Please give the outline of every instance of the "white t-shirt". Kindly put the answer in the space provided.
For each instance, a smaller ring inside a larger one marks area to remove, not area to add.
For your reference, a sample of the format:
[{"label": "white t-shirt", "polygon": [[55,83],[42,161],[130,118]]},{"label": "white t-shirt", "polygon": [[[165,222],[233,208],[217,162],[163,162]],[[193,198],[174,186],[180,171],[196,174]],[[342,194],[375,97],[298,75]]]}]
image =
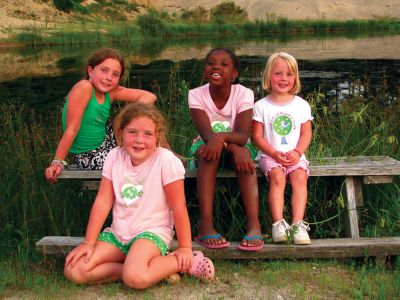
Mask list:
[{"label": "white t-shirt", "polygon": [[[253,119],[258,122],[263,123],[264,129],[264,137],[272,147],[279,151],[286,152],[292,150],[297,146],[300,136],[301,124],[313,119],[311,113],[311,109],[307,101],[295,95],[291,101],[282,105],[273,102],[266,96],[255,103]],[[261,156],[268,156],[261,151],[258,152],[257,159]],[[300,159],[306,159],[304,153]]]},{"label": "white t-shirt", "polygon": [[188,98],[189,102],[189,108],[204,110],[208,117],[214,132],[231,132],[235,127],[236,116],[242,112],[253,108],[254,104],[254,95],[253,91],[239,84],[235,84],[231,85],[231,91],[230,96],[225,106],[221,109],[217,108],[210,94],[209,87],[209,83],[202,86],[191,90],[190,89]]},{"label": "white t-shirt", "polygon": [[110,151],[105,161],[102,175],[106,178],[112,181],[115,196],[113,208],[113,219],[111,227],[107,229],[111,231],[124,243],[128,242],[137,235],[145,231],[149,231],[160,236],[170,247],[174,234],[173,227],[174,226],[172,212],[169,208],[163,187],[164,186],[177,180],[184,179],[185,170],[180,160],[169,150],[162,148],[156,148],[154,153],[144,162],[138,166],[133,166],[130,157],[120,146]]}]

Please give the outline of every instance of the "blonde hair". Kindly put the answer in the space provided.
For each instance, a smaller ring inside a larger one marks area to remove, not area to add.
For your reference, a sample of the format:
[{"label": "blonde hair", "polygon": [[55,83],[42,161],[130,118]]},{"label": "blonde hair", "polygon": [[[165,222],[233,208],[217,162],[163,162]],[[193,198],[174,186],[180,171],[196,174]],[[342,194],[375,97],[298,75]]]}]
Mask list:
[{"label": "blonde hair", "polygon": [[299,77],[298,64],[296,59],[291,55],[285,52],[280,52],[272,54],[268,59],[262,76],[262,89],[271,92],[271,82],[270,84],[271,74],[272,70],[278,58],[283,59],[287,64],[290,70],[294,73],[295,77],[295,81],[293,87],[289,92],[292,94],[297,94],[301,89],[301,85]]},{"label": "blonde hair", "polygon": [[165,120],[163,116],[159,110],[155,106],[151,104],[139,103],[130,103],[125,106],[117,115],[114,120],[113,125],[115,136],[116,141],[118,146],[122,146],[122,130],[134,119],[142,117],[147,117],[155,123],[156,127],[157,141],[157,146],[164,138],[166,129]]}]

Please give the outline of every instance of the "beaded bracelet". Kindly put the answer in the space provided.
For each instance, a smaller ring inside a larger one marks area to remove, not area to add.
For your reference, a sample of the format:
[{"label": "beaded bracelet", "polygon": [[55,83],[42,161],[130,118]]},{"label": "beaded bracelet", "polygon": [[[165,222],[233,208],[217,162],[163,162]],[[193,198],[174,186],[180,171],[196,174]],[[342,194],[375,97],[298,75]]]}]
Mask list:
[{"label": "beaded bracelet", "polygon": [[294,148],[293,151],[297,152],[299,155],[300,158],[302,155],[300,151],[296,148]]},{"label": "beaded bracelet", "polygon": [[51,165],[56,165],[60,167],[62,171],[64,170],[65,166],[69,165],[68,164],[66,161],[59,159],[55,158],[51,163]]},{"label": "beaded bracelet", "polygon": [[213,133],[212,134],[213,138],[214,137],[223,143],[224,150],[225,149],[227,148],[227,143],[219,136],[217,135],[219,134]]}]

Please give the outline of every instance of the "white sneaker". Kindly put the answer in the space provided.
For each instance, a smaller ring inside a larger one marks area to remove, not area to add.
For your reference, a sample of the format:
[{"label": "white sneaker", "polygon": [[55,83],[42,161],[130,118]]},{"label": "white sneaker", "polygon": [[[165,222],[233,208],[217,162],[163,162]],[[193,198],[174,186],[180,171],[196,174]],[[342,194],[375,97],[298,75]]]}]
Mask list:
[{"label": "white sneaker", "polygon": [[288,223],[283,219],[282,220],[276,221],[276,222],[272,224],[272,239],[274,243],[284,242],[287,241],[288,237],[288,232],[290,229],[290,227]]},{"label": "white sneaker", "polygon": [[306,222],[301,220],[296,223],[291,225],[291,231],[293,235],[293,240],[294,244],[302,245],[306,245],[311,243],[307,230],[308,232],[310,229],[309,224]]}]

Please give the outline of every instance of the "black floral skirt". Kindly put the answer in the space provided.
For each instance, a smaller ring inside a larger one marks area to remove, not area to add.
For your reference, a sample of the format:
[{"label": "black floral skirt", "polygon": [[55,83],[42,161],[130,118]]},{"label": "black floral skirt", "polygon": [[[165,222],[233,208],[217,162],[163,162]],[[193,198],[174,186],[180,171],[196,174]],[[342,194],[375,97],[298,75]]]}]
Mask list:
[{"label": "black floral skirt", "polygon": [[81,170],[102,170],[106,158],[108,154],[111,150],[117,146],[114,136],[113,129],[110,123],[106,128],[106,135],[104,140],[102,144],[97,148],[93,150],[87,152],[76,154],[74,155],[75,161],[78,166]]}]

